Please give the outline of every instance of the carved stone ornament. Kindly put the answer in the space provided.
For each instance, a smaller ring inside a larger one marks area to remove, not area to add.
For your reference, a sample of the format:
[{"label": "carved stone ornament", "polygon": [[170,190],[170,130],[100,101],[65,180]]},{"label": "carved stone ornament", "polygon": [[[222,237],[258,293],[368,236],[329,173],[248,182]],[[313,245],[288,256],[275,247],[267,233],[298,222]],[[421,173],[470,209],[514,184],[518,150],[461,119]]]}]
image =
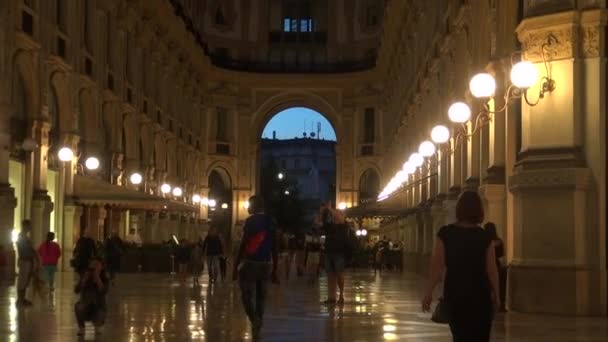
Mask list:
[{"label": "carved stone ornament", "polygon": [[[532,30],[519,33],[519,39],[522,43],[523,47],[524,59],[535,62],[543,62],[542,51],[544,45],[545,47],[545,56],[546,60],[553,60],[568,59],[576,57],[576,47],[578,43],[577,29],[570,25],[559,26],[545,29]],[[551,35],[555,38],[550,45],[547,45],[548,39]]]},{"label": "carved stone ornament", "polygon": [[582,42],[582,55],[587,58],[599,57],[600,53],[600,45],[599,40],[600,36],[599,27],[597,26],[583,26],[581,30]]},{"label": "carved stone ornament", "polygon": [[587,168],[554,168],[552,169],[524,170],[516,171],[514,175],[510,177],[510,190],[515,191],[528,188],[563,188],[586,189],[590,184],[590,170]]}]

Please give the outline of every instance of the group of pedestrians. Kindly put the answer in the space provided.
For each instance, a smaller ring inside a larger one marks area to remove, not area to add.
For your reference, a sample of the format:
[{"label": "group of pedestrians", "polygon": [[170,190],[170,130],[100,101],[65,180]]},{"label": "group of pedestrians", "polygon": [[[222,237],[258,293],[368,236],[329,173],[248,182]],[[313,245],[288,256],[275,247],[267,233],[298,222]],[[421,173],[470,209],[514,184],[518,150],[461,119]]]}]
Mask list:
[{"label": "group of pedestrians", "polygon": [[184,285],[189,272],[191,276],[194,288],[200,285],[200,278],[206,263],[209,281],[214,284],[220,277],[222,281],[226,278],[227,260],[224,254],[224,245],[220,236],[215,227],[211,227],[205,239],[192,244],[185,239],[181,240],[174,250],[174,257],[178,267],[178,277]]},{"label": "group of pedestrians", "polygon": [[[430,311],[434,290],[440,282],[444,282],[442,299],[436,308],[449,324],[455,342],[468,341],[489,341],[494,314],[504,306],[504,269],[503,265],[504,247],[497,235],[495,225],[487,223],[485,229],[480,226],[484,219],[483,203],[477,192],[464,192],[459,198],[456,208],[457,222],[442,227],[438,232],[430,268],[430,281],[422,302],[423,311]],[[265,213],[263,198],[254,195],[249,201],[249,215],[243,227],[243,236],[234,262],[233,277],[239,284],[243,306],[252,326],[253,339],[259,338],[262,327],[269,281],[278,282],[277,270],[279,262],[278,254],[279,240],[274,219]],[[122,242],[115,232],[105,243],[106,261],[98,256],[95,241],[85,234],[77,242],[71,262],[79,276],[75,289],[80,298],[74,306],[80,335],[84,334],[84,323],[91,320],[97,333],[101,332],[106,316],[105,296],[118,268],[122,251]],[[328,278],[328,294],[324,304],[331,305],[344,303],[344,271],[345,259],[349,252],[349,228],[345,222],[343,214],[326,204],[320,208],[316,226],[325,237],[323,252],[324,265]],[[33,304],[25,297],[30,280],[40,271],[50,290],[54,290],[54,277],[61,251],[52,232],[48,233],[45,241],[35,250],[31,240],[31,222],[25,219],[17,243],[19,273],[17,281],[17,306],[29,306]],[[223,245],[215,229],[211,229],[206,238],[196,243],[188,257],[196,286],[203,267],[203,259],[206,258],[210,282],[216,281],[219,276],[226,276],[222,271]],[[305,240],[306,257],[311,265],[318,264],[320,249],[320,240],[312,238]],[[177,251],[184,251],[188,248],[184,242]],[[106,271],[107,264],[110,276]]]}]

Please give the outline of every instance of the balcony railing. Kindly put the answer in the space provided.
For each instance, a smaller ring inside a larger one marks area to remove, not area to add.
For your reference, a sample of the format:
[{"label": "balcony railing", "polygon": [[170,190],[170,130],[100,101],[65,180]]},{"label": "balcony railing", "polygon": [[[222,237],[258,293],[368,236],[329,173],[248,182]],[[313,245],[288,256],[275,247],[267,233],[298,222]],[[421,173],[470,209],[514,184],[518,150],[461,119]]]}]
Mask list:
[{"label": "balcony railing", "polygon": [[375,65],[375,59],[370,59],[359,61],[332,63],[297,63],[275,62],[267,62],[245,61],[235,60],[211,54],[209,56],[213,65],[222,68],[236,71],[255,72],[280,73],[341,73],[362,71],[372,69]]}]

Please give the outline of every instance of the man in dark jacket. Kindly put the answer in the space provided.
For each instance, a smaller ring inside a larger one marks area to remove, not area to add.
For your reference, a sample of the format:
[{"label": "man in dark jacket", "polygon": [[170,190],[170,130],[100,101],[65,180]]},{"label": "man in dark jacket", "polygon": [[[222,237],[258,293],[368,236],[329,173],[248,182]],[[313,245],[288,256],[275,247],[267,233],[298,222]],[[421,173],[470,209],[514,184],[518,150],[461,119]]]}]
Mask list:
[{"label": "man in dark jacket", "polygon": [[85,229],[84,233],[79,239],[76,244],[74,251],[74,268],[81,278],[89,267],[89,263],[96,254],[96,245],[94,240],[88,236],[88,230]]},{"label": "man in dark jacket", "polygon": [[264,213],[264,202],[260,196],[252,196],[249,200],[250,205],[248,210],[251,215],[247,218],[243,230],[243,236],[235,264],[233,274],[234,279],[239,279],[243,305],[252,326],[252,335],[254,339],[258,339],[262,325],[267,291],[268,276],[271,275],[273,281],[277,282],[277,266],[278,260],[276,232],[274,221],[272,217]]},{"label": "man in dark jacket", "polygon": [[115,231],[114,231],[110,237],[106,240],[105,245],[105,252],[107,268],[111,282],[114,284],[116,273],[120,272],[121,259],[123,252],[123,242]]}]

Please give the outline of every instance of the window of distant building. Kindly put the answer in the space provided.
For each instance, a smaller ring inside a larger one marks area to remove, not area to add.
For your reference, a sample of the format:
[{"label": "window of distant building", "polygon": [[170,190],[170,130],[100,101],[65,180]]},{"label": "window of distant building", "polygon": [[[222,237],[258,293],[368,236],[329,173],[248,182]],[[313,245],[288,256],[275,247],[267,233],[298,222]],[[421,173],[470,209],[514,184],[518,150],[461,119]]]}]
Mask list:
[{"label": "window of distant building", "polygon": [[297,158],[294,162],[294,164],[295,168],[299,168],[300,166],[300,160],[298,159]]},{"label": "window of distant building", "polygon": [[281,160],[281,167],[282,169],[286,169],[287,167],[287,165],[286,160]]},{"label": "window of distant building", "polygon": [[313,18],[303,18],[299,19],[291,18],[284,18],[283,23],[283,32],[313,32]]}]

